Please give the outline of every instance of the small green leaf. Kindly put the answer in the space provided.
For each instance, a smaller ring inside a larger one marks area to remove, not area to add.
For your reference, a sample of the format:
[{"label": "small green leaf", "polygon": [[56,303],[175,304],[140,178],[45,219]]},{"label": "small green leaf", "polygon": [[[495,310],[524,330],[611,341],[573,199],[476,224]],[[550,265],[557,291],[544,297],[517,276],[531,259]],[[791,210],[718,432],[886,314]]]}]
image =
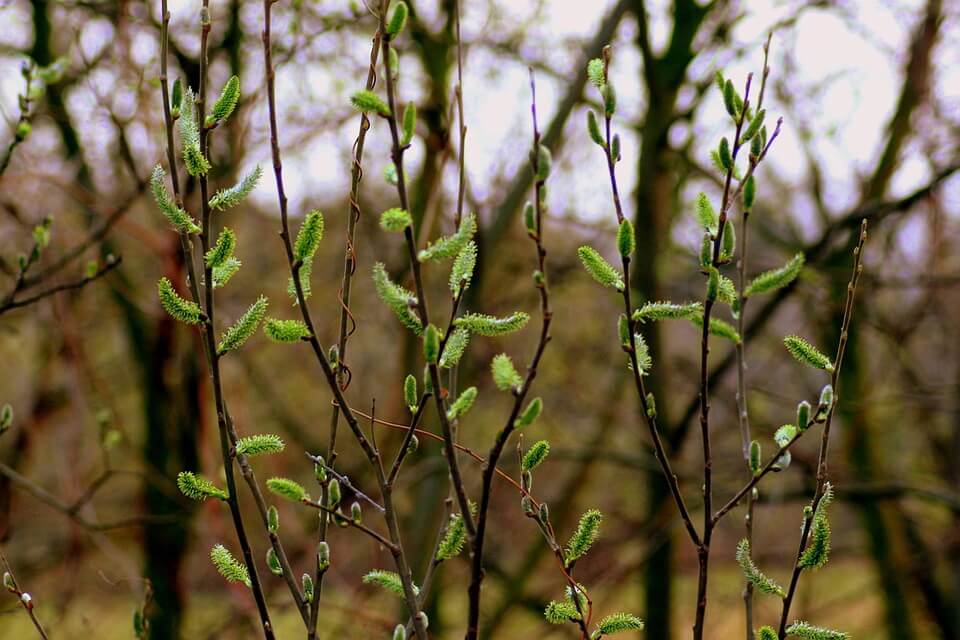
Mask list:
[{"label": "small green leaf", "polygon": [[400,139],[400,145],[404,147],[408,146],[412,140],[415,132],[417,117],[417,109],[415,103],[411,101],[406,106],[403,114],[402,127],[402,135]]},{"label": "small green leaf", "polygon": [[406,24],[408,13],[408,9],[407,5],[403,0],[399,0],[396,4],[390,16],[386,29],[387,33],[391,39],[395,37],[402,32]]},{"label": "small green leaf", "polygon": [[634,230],[633,226],[629,219],[624,218],[618,229],[617,240],[618,249],[622,257],[629,257],[635,251],[636,245]]},{"label": "small green leaf", "polygon": [[532,400],[523,411],[516,420],[514,426],[517,429],[522,429],[533,423],[539,416],[542,410],[542,401],[540,397],[537,397]]},{"label": "small green leaf", "polygon": [[601,132],[596,115],[592,110],[588,110],[587,115],[587,125],[588,133],[593,142],[602,147],[605,147],[606,145],[603,135]]},{"label": "small green leaf", "polygon": [[429,324],[424,332],[423,343],[423,349],[425,360],[428,364],[434,364],[438,362],[440,346],[440,335],[438,330],[433,324]]},{"label": "small green leaf", "polygon": [[283,570],[275,550],[271,547],[268,547],[266,554],[266,563],[268,568],[274,575],[281,576],[283,575]]}]

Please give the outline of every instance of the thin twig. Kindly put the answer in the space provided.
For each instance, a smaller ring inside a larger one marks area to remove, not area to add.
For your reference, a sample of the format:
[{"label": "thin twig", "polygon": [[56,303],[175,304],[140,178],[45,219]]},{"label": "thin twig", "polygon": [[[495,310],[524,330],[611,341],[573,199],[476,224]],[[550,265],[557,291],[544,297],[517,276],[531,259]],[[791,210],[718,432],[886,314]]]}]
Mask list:
[{"label": "thin twig", "polygon": [[10,593],[14,594],[18,599],[20,604],[29,616],[35,628],[40,636],[43,640],[49,640],[49,637],[44,630],[34,611],[35,606],[31,595],[22,590],[17,581],[11,566],[8,561],[4,553],[0,550],[0,556],[5,570],[4,581],[4,585]]},{"label": "thin twig", "polygon": [[[841,367],[848,340],[857,286],[863,270],[862,263],[863,248],[867,237],[867,219],[861,222],[859,238],[853,251],[854,259],[853,272],[848,286],[840,332],[840,336],[835,357],[834,369],[831,376],[831,384],[833,388],[833,401],[825,421],[817,463],[817,483],[810,514],[815,513],[823,497],[828,474],[827,461],[832,419],[839,401],[838,386]],[[778,633],[779,640],[784,640],[790,611],[802,569],[801,558],[806,548],[812,528],[813,515],[805,518],[787,594],[784,598]]]}]

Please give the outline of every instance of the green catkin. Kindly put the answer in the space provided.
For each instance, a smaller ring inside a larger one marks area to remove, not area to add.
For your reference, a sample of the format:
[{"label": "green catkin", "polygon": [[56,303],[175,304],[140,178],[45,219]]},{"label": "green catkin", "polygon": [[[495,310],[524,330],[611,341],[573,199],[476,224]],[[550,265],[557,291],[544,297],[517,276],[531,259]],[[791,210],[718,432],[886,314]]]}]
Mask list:
[{"label": "green catkin", "polygon": [[233,112],[239,101],[240,95],[240,81],[237,75],[233,75],[227,81],[213,106],[210,114],[207,118],[207,122],[208,126],[214,123],[218,123],[226,121]]},{"label": "green catkin", "polygon": [[403,389],[405,404],[411,412],[415,412],[418,405],[419,405],[417,383],[416,378],[412,375],[408,374],[404,381]]},{"label": "green catkin", "polygon": [[735,250],[736,238],[734,225],[729,222],[724,225],[724,226],[720,257],[721,261],[728,262],[733,258]]},{"label": "green catkin", "polygon": [[606,84],[605,71],[605,65],[602,59],[598,58],[594,58],[588,62],[587,69],[588,79],[593,86],[599,90]]},{"label": "green catkin", "polygon": [[457,556],[461,553],[465,545],[466,539],[466,530],[463,518],[459,512],[450,516],[446,529],[437,550],[436,559],[440,561],[444,561]]},{"label": "green catkin", "polygon": [[783,341],[785,346],[789,353],[799,362],[815,368],[821,369],[833,373],[834,367],[829,358],[804,339],[795,335],[787,335]]},{"label": "green catkin", "polygon": [[782,598],[786,596],[786,591],[774,581],[766,576],[757,568],[752,559],[750,553],[750,545],[748,539],[742,539],[738,545],[736,555],[736,559],[747,581],[751,583],[758,591],[765,594],[778,596]]},{"label": "green catkin", "polygon": [[439,367],[450,369],[458,364],[466,349],[469,343],[470,337],[470,332],[462,327],[457,327],[451,334],[444,346],[443,354],[441,356],[439,362]]},{"label": "green catkin", "polygon": [[599,534],[599,527],[602,520],[602,515],[600,511],[596,510],[589,510],[582,515],[577,527],[567,544],[564,554],[565,562],[568,567],[578,559],[582,557],[590,550]]},{"label": "green catkin", "polygon": [[642,322],[649,320],[656,321],[670,319],[689,319],[702,315],[703,309],[702,304],[698,302],[679,304],[663,301],[656,302],[647,302],[641,308],[634,312],[633,317],[635,321]]},{"label": "green catkin", "polygon": [[778,636],[776,631],[772,627],[768,626],[763,626],[757,633],[757,640],[778,640]]},{"label": "green catkin", "polygon": [[537,236],[537,227],[535,209],[533,204],[528,201],[525,205],[523,212],[524,223],[528,233],[531,237],[536,238]]},{"label": "green catkin", "polygon": [[580,615],[577,611],[575,605],[570,602],[561,602],[551,601],[546,607],[544,611],[544,616],[547,622],[551,624],[564,624],[579,619]]},{"label": "green catkin", "polygon": [[240,582],[246,584],[247,588],[251,586],[248,571],[246,566],[235,559],[231,553],[223,545],[217,544],[212,549],[210,555],[212,562],[220,574],[227,580],[231,582]]},{"label": "green catkin", "polygon": [[234,207],[244,200],[253,190],[258,183],[262,175],[262,168],[258,164],[251,172],[244,176],[240,182],[227,189],[218,191],[210,200],[209,204],[212,209],[218,210],[222,210]]},{"label": "green catkin", "polygon": [[310,498],[303,486],[294,481],[287,478],[279,477],[273,477],[267,480],[266,485],[269,490],[276,495],[291,501],[298,502]]},{"label": "green catkin", "polygon": [[223,266],[226,262],[232,256],[236,246],[237,240],[235,232],[231,229],[225,227],[221,232],[214,246],[205,255],[205,263],[207,267],[214,268]]},{"label": "green catkin", "polygon": [[423,330],[421,321],[412,310],[412,306],[416,304],[417,300],[413,293],[394,283],[390,280],[384,265],[378,262],[373,265],[373,278],[375,290],[381,301],[389,307],[404,326],[419,335]]},{"label": "green catkin", "polygon": [[266,312],[269,302],[264,296],[260,296],[236,322],[223,335],[217,349],[218,354],[223,354],[237,349],[242,346],[257,329]]},{"label": "green catkin", "polygon": [[277,453],[284,451],[285,444],[281,438],[274,434],[257,434],[240,438],[236,446],[236,452],[249,457]]},{"label": "green catkin", "polygon": [[342,497],[339,479],[335,478],[329,481],[327,489],[327,507],[334,510],[340,504]]},{"label": "green catkin", "polygon": [[616,613],[604,617],[599,623],[598,627],[602,635],[610,635],[624,631],[636,630],[640,630],[644,629],[644,622],[639,618],[631,614],[625,613]]},{"label": "green catkin", "polygon": [[268,527],[268,531],[271,533],[277,533],[279,530],[279,515],[278,511],[275,506],[271,505],[268,509],[267,513]]},{"label": "green catkin", "polygon": [[484,314],[468,313],[455,320],[455,326],[463,328],[474,334],[490,337],[505,335],[522,329],[529,320],[529,314],[522,312],[514,312],[508,316],[501,318]]},{"label": "green catkin", "polygon": [[182,98],[179,122],[180,127],[182,151],[185,165],[189,174],[194,177],[204,175],[210,170],[210,163],[203,154],[200,145],[199,129],[196,121],[194,97],[191,88],[188,87]]},{"label": "green catkin", "polygon": [[728,114],[732,117],[736,117],[736,102],[735,95],[736,93],[732,81],[726,80],[722,89],[724,105]]},{"label": "green catkin", "polygon": [[[403,584],[398,574],[392,571],[380,570],[372,570],[362,577],[363,584],[372,584],[380,587],[400,597],[404,597]],[[414,585],[414,593],[418,595],[419,589]]]},{"label": "green catkin", "polygon": [[604,103],[605,114],[608,118],[613,116],[616,112],[617,102],[616,92],[614,88],[610,83],[603,86],[602,92]]},{"label": "green catkin", "polygon": [[828,562],[831,548],[831,531],[827,515],[827,509],[833,500],[833,490],[830,483],[826,483],[824,492],[813,515],[813,521],[808,544],[801,557],[799,566],[804,569],[820,569]]},{"label": "green catkin", "polygon": [[495,385],[498,389],[505,391],[518,389],[522,383],[522,378],[516,370],[511,359],[505,354],[499,354],[492,359],[491,366],[492,374]]},{"label": "green catkin", "polygon": [[382,99],[373,92],[368,90],[360,90],[353,94],[350,99],[351,102],[356,109],[364,113],[375,113],[384,117],[389,117],[391,114],[389,107]]},{"label": "green catkin", "polygon": [[177,485],[181,492],[188,498],[198,501],[203,501],[210,497],[222,500],[228,500],[228,494],[214,485],[211,481],[193,472],[183,471],[178,474],[177,481]]},{"label": "green catkin", "polygon": [[176,205],[170,196],[165,184],[166,174],[162,167],[158,164],[152,172],[150,181],[152,193],[160,211],[177,231],[190,234],[200,233],[202,231],[194,219],[181,208]]},{"label": "green catkin", "polygon": [[186,324],[194,325],[202,323],[203,315],[199,306],[195,302],[186,300],[178,295],[169,279],[165,277],[158,282],[158,293],[161,305],[168,314],[175,319]]},{"label": "green catkin", "polygon": [[745,297],[775,291],[788,285],[798,277],[805,263],[805,257],[803,253],[798,253],[782,267],[766,271],[755,277],[747,286],[744,291]]},{"label": "green catkin", "polygon": [[790,625],[786,630],[788,636],[793,636],[805,640],[849,640],[850,635],[844,632],[814,626],[804,621],[798,621]]},{"label": "green catkin", "polygon": [[404,209],[394,207],[386,210],[381,214],[380,221],[381,228],[389,232],[401,232],[413,223],[410,214]]},{"label": "green catkin", "polygon": [[477,259],[477,246],[475,240],[470,240],[460,251],[454,261],[449,280],[449,285],[452,293],[455,298],[468,288],[471,282]]},{"label": "green catkin", "polygon": [[585,269],[594,280],[605,287],[613,288],[619,291],[623,291],[624,283],[621,274],[611,265],[594,249],[588,246],[581,246],[578,250],[579,257]]},{"label": "green catkin", "polygon": [[294,259],[301,262],[306,262],[312,259],[323,237],[324,229],[324,219],[322,213],[317,210],[311,210],[305,217],[304,221],[301,226],[294,245]]},{"label": "green catkin", "polygon": [[418,253],[418,261],[423,262],[430,260],[446,259],[456,257],[473,237],[477,230],[477,222],[475,213],[469,213],[461,222],[459,229],[452,235],[440,238]]},{"label": "green catkin", "polygon": [[521,469],[524,471],[532,471],[544,461],[549,454],[550,446],[548,441],[541,440],[534,443],[525,453],[521,462]]},{"label": "green catkin", "polygon": [[718,224],[718,217],[708,197],[704,192],[698,194],[695,203],[695,211],[698,222],[703,229],[712,233],[716,231]]},{"label": "green catkin", "polygon": [[719,143],[718,151],[718,155],[721,165],[725,170],[730,171],[733,169],[733,160],[728,139],[724,136]]},{"label": "green catkin", "polygon": [[476,387],[469,387],[463,391],[451,405],[446,413],[449,420],[455,420],[461,417],[467,413],[473,405],[479,392]]},{"label": "green catkin", "polygon": [[298,342],[310,337],[310,333],[307,327],[302,321],[293,319],[287,320],[272,318],[267,318],[263,324],[263,329],[264,333],[271,341],[279,343],[289,343]]},{"label": "green catkin", "polygon": [[315,596],[315,589],[312,577],[308,574],[304,573],[301,580],[304,596],[304,600],[309,603],[312,603]]},{"label": "green catkin", "polygon": [[211,275],[214,289],[224,286],[236,273],[242,265],[241,261],[235,257],[231,256],[224,261],[223,264],[213,267]]}]

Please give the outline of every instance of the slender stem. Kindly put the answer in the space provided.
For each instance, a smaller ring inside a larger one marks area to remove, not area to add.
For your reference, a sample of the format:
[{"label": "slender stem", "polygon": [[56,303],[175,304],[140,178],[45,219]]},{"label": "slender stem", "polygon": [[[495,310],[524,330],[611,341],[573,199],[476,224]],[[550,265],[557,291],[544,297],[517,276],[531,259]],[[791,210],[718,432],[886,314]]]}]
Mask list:
[{"label": "slender stem", "polygon": [[[736,399],[743,454],[748,477],[754,475],[749,468],[750,447],[752,439],[746,393],[746,350],[745,317],[748,299],[745,295],[748,251],[748,222],[750,213],[749,209],[743,208],[740,235],[740,254],[737,266],[737,297],[740,302],[740,308],[737,317],[737,331],[742,340],[736,344],[737,386]],[[753,584],[745,579],[743,593],[745,620],[745,640],[754,640],[753,621]],[[754,519],[754,494],[751,489],[747,496],[747,506],[744,518],[745,536],[752,549],[753,543]],[[760,90],[758,95],[757,110],[762,108],[767,78],[769,74],[769,49],[772,36],[771,31],[764,45],[764,58]]]},{"label": "slender stem", "polygon": [[[239,502],[233,462],[233,448],[235,443],[231,441],[228,413],[222,387],[220,364],[220,356],[217,352],[214,330],[215,324],[215,312],[212,268],[204,263],[204,310],[208,319],[204,326],[208,359],[210,366],[220,438],[222,456],[229,498],[228,502],[254,593],[266,637],[271,639],[274,635],[262,585],[256,568],[256,564],[243,522]],[[205,119],[205,99],[207,80],[207,45],[210,28],[208,0],[204,0],[200,66],[200,85],[197,100],[197,121],[200,126],[200,145],[205,155],[209,155],[209,132],[203,124]],[[209,251],[211,236],[211,211],[209,205],[209,188],[207,176],[200,176],[201,204],[201,249],[203,256]]]},{"label": "slender stem", "polygon": [[[358,133],[354,143],[351,167],[351,181],[343,272],[338,296],[341,306],[339,321],[338,354],[340,365],[337,371],[338,384],[343,388],[349,383],[348,370],[346,363],[348,339],[356,328],[355,320],[350,308],[352,280],[357,268],[356,239],[356,228],[360,217],[359,192],[363,175],[362,160],[366,137],[371,124],[368,115],[361,113]],[[315,596],[310,607],[310,620],[308,626],[308,640],[315,639],[324,576],[328,566],[321,566],[318,559],[315,570]],[[340,406],[334,406],[331,413],[326,454],[326,461],[332,468],[337,458],[336,448],[340,413]],[[366,85],[367,90],[373,90],[377,77],[376,68],[380,47],[380,30],[373,36]],[[321,516],[318,531],[318,542],[326,541],[330,520],[329,515],[325,511]]]},{"label": "slender stem", "polygon": [[[624,256],[622,260],[624,280],[624,286],[622,293],[625,314],[628,322],[630,337],[628,352],[636,390],[654,448],[656,458],[662,470],[674,501],[679,511],[688,535],[695,546],[700,546],[700,538],[680,490],[678,478],[671,465],[660,432],[655,412],[651,411],[642,374],[639,367],[636,350],[636,336],[637,326],[632,317],[630,256]],[[622,223],[625,218],[620,198],[615,168],[618,159],[613,157],[612,148],[611,116],[607,115],[605,119],[605,140],[604,151],[611,183],[613,202],[618,223]]]},{"label": "slender stem", "polygon": [[20,604],[26,612],[38,633],[43,640],[49,640],[49,636],[46,633],[34,611],[35,607],[32,598],[29,593],[24,592],[19,585],[14,574],[13,570],[4,553],[0,550],[0,556],[7,576],[9,576],[9,584],[5,585],[8,591],[17,597]]},{"label": "slender stem", "polygon": [[[392,487],[387,483],[379,452],[366,436],[346,402],[338,375],[331,366],[318,339],[304,293],[301,277],[301,262],[295,258],[290,237],[287,201],[284,188],[280,148],[271,46],[271,9],[275,0],[264,0],[264,29],[262,35],[265,59],[272,162],[278,194],[281,223],[280,235],[287,259],[301,316],[309,334],[308,340],[338,407],[342,410],[347,424],[370,463],[377,473],[390,537],[391,549],[403,586],[404,598],[414,620],[414,626],[420,639],[425,640],[428,636],[419,610],[411,574],[400,537],[398,522],[392,503]],[[380,16],[380,31],[385,34],[385,16]],[[315,631],[308,627],[308,637],[315,637]],[[382,3],[380,11],[385,12],[387,3]]]},{"label": "slender stem", "polygon": [[[838,390],[839,376],[848,340],[857,286],[863,270],[862,263],[863,248],[867,237],[867,222],[865,218],[861,225],[859,238],[853,252],[854,258],[853,272],[847,288],[843,317],[831,381],[833,389],[833,402],[826,416],[818,458],[816,488],[811,507],[814,514],[823,497],[828,475],[827,459],[832,420],[839,398]],[[784,598],[778,633],[780,640],[785,640],[790,610],[794,599],[801,571],[801,557],[807,545],[814,520],[812,516],[805,518],[787,594]]]},{"label": "slender stem", "polygon": [[[469,546],[472,552],[476,529],[455,450],[452,428],[446,412],[446,404],[437,363],[427,363],[432,386],[436,390],[434,396],[441,428],[445,442],[444,450],[452,483],[468,534]],[[396,117],[397,106],[395,81],[389,64],[385,64],[386,88],[390,114],[386,119],[388,123],[392,140],[391,156],[397,172],[397,189],[401,207],[409,212],[403,157],[405,149],[400,143],[399,130]],[[422,324],[425,328],[429,323],[429,314],[413,228],[409,226],[403,231],[415,286],[415,291],[417,298],[417,310]],[[387,0],[381,0],[380,27],[382,34],[382,60],[389,60],[390,38],[386,31],[386,9],[388,4]]]},{"label": "slender stem", "polygon": [[515,428],[515,424],[537,373],[538,367],[546,347],[551,338],[550,329],[553,313],[550,306],[545,263],[546,251],[543,244],[544,192],[545,176],[541,176],[539,163],[540,133],[537,122],[536,97],[534,77],[531,69],[530,74],[531,100],[531,113],[533,125],[533,140],[531,150],[531,167],[535,180],[535,231],[530,234],[535,245],[539,277],[536,286],[539,292],[541,316],[541,329],[538,343],[527,369],[527,373],[521,386],[515,393],[514,403],[508,418],[498,434],[483,466],[481,495],[477,518],[477,525],[471,564],[471,579],[468,591],[468,621],[465,640],[475,640],[479,635],[479,619],[482,581],[484,577],[483,562],[483,549],[495,469],[504,448]]}]

